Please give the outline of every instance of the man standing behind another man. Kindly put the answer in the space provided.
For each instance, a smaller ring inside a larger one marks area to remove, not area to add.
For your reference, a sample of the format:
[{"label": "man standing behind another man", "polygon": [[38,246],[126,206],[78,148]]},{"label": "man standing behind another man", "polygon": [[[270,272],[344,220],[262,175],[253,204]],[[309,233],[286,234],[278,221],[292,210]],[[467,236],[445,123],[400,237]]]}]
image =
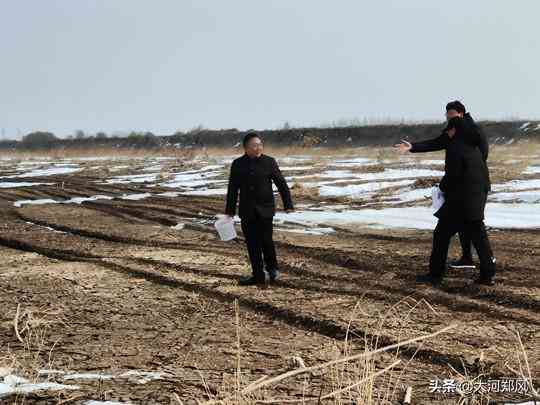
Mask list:
[{"label": "man standing behind another man", "polygon": [[[482,155],[483,160],[487,163],[489,152],[489,145],[486,137],[482,130],[476,123],[461,102],[456,100],[448,103],[446,106],[446,114],[447,120],[458,117],[463,118],[470,130],[468,134],[467,143],[478,147]],[[401,152],[421,153],[438,151],[446,149],[450,140],[446,127],[439,136],[433,139],[412,143],[405,141],[399,145]],[[475,268],[472,255],[472,240],[464,228],[459,233],[459,237],[462,249],[462,255],[460,259],[450,262],[450,267],[457,268]]]},{"label": "man standing behind another man", "polygon": [[[433,235],[433,245],[429,267],[429,273],[417,280],[439,285],[446,273],[446,262],[450,240],[457,232],[465,232],[470,238],[480,258],[480,277],[474,281],[478,284],[493,285],[495,273],[495,262],[484,224],[484,211],[490,186],[489,171],[481,151],[473,141],[475,129],[469,121],[460,116],[448,119],[445,164],[445,174],[441,181],[439,186],[445,197],[445,201],[443,205],[435,214],[439,219]],[[411,150],[411,144],[406,141],[396,146],[402,151]]]},{"label": "man standing behind another man", "polygon": [[273,237],[273,217],[275,213],[275,201],[272,186],[272,181],[276,185],[281,196],[285,212],[293,211],[293,204],[289,188],[274,158],[263,154],[263,143],[260,137],[254,132],[250,132],[243,138],[244,155],[234,160],[231,166],[227,195],[225,214],[232,218],[236,212],[238,192],[240,193],[239,215],[241,219],[241,226],[245,238],[252,269],[252,276],[240,280],[239,285],[251,285],[266,284],[265,266],[271,283],[279,278],[279,273]]}]

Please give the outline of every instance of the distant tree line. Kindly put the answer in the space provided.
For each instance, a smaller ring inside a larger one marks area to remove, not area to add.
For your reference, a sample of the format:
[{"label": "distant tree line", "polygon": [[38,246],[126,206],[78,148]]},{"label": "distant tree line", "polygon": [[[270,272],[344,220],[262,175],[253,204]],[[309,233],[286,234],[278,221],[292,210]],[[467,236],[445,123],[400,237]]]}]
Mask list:
[{"label": "distant tree line", "polygon": [[50,132],[42,131],[36,131],[25,135],[20,143],[16,141],[3,141],[0,146],[6,147],[9,143],[9,147],[19,146],[25,149],[33,150],[40,149],[51,149],[59,146],[72,147],[89,147],[112,146],[142,148],[157,148],[162,146],[162,139],[150,132],[142,132],[132,131],[126,136],[109,136],[104,132],[99,132],[94,135],[86,134],[81,130],[77,130],[74,134],[62,139]]},{"label": "distant tree line", "polygon": [[30,149],[47,149],[53,147],[58,139],[52,132],[46,132],[39,131],[33,132],[28,134],[23,137],[22,142],[23,147]]},{"label": "distant tree line", "polygon": [[[0,141],[0,149],[24,149],[28,150],[62,148],[117,148],[150,149],[167,148],[240,147],[242,138],[247,133],[234,128],[230,129],[212,130],[199,126],[185,132],[178,131],[171,135],[159,136],[147,131],[133,131],[122,136],[117,134],[107,135],[104,131],[91,135],[78,130],[66,138],[60,138],[51,132],[37,131],[25,135],[21,141]],[[404,138],[413,141],[437,136],[442,128],[442,124],[395,125],[333,127],[323,128],[292,128],[287,122],[281,129],[257,131],[264,139],[265,144],[282,147],[297,146],[308,148],[317,147],[329,147],[390,146]],[[492,143],[506,143],[512,140],[533,140],[540,141],[540,124],[536,123],[531,127],[536,129],[526,131],[519,129],[524,123],[519,121],[505,121],[501,122],[481,122],[487,135]]]}]

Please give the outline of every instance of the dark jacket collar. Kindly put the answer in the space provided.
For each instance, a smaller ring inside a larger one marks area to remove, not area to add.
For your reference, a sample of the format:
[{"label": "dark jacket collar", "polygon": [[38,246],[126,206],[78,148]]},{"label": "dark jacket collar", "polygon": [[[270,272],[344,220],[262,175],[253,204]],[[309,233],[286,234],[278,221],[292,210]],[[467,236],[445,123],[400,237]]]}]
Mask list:
[{"label": "dark jacket collar", "polygon": [[256,162],[260,160],[264,155],[263,153],[260,157],[255,157],[253,158],[249,157],[245,152],[243,156],[244,158],[245,159],[249,161],[254,161]]},{"label": "dark jacket collar", "polygon": [[468,113],[465,113],[463,118],[464,118],[465,121],[470,122],[474,122],[474,120],[470,114],[470,113],[466,112]]}]

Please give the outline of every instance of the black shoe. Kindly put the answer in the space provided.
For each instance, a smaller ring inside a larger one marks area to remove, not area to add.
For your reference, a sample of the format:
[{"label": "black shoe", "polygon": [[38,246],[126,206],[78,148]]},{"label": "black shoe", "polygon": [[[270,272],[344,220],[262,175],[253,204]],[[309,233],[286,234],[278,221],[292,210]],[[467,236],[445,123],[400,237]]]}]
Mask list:
[{"label": "black shoe", "polygon": [[478,277],[474,282],[474,284],[481,285],[490,286],[494,286],[495,284],[494,278],[490,277]]},{"label": "black shoe", "polygon": [[238,283],[239,285],[244,286],[266,285],[266,280],[261,278],[257,278],[252,276],[250,277],[245,277],[240,279]]},{"label": "black shoe", "polygon": [[278,280],[279,279],[281,275],[279,271],[280,270],[275,269],[274,270],[270,270],[268,271],[270,282],[274,282]]},{"label": "black shoe", "polygon": [[475,268],[475,266],[473,260],[469,258],[465,258],[463,257],[458,260],[457,260],[450,262],[449,266],[452,268]]},{"label": "black shoe", "polygon": [[419,283],[426,284],[430,284],[436,286],[440,285],[443,281],[443,276],[435,276],[431,274],[426,274],[417,276],[416,281]]}]

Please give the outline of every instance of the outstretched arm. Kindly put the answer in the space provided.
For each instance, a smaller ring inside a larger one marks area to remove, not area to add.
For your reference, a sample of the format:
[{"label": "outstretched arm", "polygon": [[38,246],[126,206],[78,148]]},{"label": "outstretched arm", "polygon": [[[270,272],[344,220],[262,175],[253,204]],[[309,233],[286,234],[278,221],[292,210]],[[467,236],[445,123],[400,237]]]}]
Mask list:
[{"label": "outstretched arm", "polygon": [[403,140],[399,144],[393,145],[400,153],[404,153],[409,152],[413,153],[430,152],[444,150],[448,144],[449,138],[447,132],[443,131],[439,137],[419,142],[411,143],[407,141]]},{"label": "outstretched arm", "polygon": [[410,152],[415,153],[430,152],[444,150],[447,146],[449,139],[447,132],[443,131],[438,137],[431,139],[423,141],[412,143],[411,146]]},{"label": "outstretched arm", "polygon": [[283,176],[279,168],[275,159],[272,159],[272,170],[271,177],[276,186],[277,187],[282,199],[284,208],[287,211],[294,210],[291,194],[288,186],[286,181]]}]

